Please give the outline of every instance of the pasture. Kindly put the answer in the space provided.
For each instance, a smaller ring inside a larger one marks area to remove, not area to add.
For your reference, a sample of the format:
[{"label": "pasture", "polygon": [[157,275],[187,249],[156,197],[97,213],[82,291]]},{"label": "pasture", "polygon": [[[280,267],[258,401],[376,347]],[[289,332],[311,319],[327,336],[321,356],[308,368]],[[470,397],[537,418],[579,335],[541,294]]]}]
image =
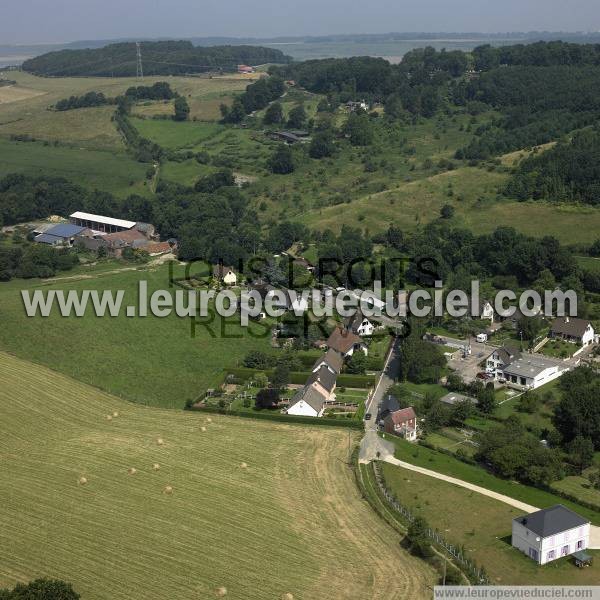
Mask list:
[{"label": "pasture", "polygon": [[[294,600],[423,598],[434,579],[428,567],[401,549],[397,537],[361,499],[348,464],[348,433],[332,429],[291,426],[146,408],[127,403],[47,369],[0,352],[0,456],[1,489],[0,540],[6,551],[0,564],[0,588],[42,576],[68,579],[86,600],[119,600],[208,599],[223,587],[231,600],[271,600],[291,593]],[[389,570],[396,572],[390,583]]]},{"label": "pasture", "polygon": [[129,87],[139,85],[151,85],[156,82],[167,80],[173,89],[185,96],[191,106],[190,118],[208,118],[215,115],[221,101],[229,103],[231,94],[241,91],[248,85],[244,81],[211,79],[199,77],[148,77],[141,81],[135,78],[42,78],[23,72],[15,72],[13,77],[17,82],[18,89],[27,89],[28,93],[15,101],[0,103],[0,136],[5,137],[11,134],[27,135],[46,141],[58,141],[88,148],[113,149],[123,149],[123,142],[111,120],[115,107],[102,107],[72,110],[59,113],[47,109],[61,99],[73,95],[81,95],[91,91],[103,92],[107,97],[114,97],[124,92]]},{"label": "pasture", "polygon": [[404,183],[388,186],[381,192],[366,194],[345,204],[342,211],[339,206],[330,206],[309,210],[298,216],[298,220],[312,227],[339,231],[344,224],[365,227],[372,233],[384,231],[392,224],[409,231],[439,218],[441,206],[449,204],[456,210],[450,224],[467,228],[478,234],[489,233],[499,226],[510,226],[525,234],[536,237],[552,235],[564,243],[590,243],[597,239],[597,232],[600,228],[600,210],[591,206],[569,205],[539,201],[521,202],[497,198],[498,191],[507,182],[508,174],[472,167],[464,167]]},{"label": "pasture", "polygon": [[150,193],[149,184],[146,179],[147,164],[139,163],[123,151],[117,152],[49,145],[39,142],[17,142],[0,138],[0,177],[13,173],[20,173],[32,176],[44,175],[64,178],[87,188],[110,192],[119,196],[134,194],[146,195]]},{"label": "pasture", "polygon": [[215,387],[222,381],[224,368],[239,366],[244,356],[251,350],[270,350],[270,326],[253,322],[248,329],[239,325],[239,316],[224,320],[216,314],[213,322],[197,326],[193,337],[189,318],[181,318],[173,314],[169,317],[127,317],[123,308],[119,317],[97,318],[90,308],[84,317],[61,318],[56,308],[49,317],[28,318],[25,313],[20,290],[99,290],[125,291],[124,304],[137,304],[138,282],[146,279],[150,295],[155,290],[169,288],[169,268],[165,265],[157,268],[132,268],[97,273],[93,267],[75,277],[45,282],[16,280],[0,284],[0,320],[2,324],[0,348],[132,401],[149,405],[183,409],[185,402],[202,396],[206,389]]},{"label": "pasture", "polygon": [[539,568],[533,561],[511,546],[510,540],[512,519],[524,513],[515,508],[467,489],[389,464],[383,463],[381,467],[389,489],[397,496],[399,502],[415,513],[424,517],[432,527],[436,528],[450,541],[464,546],[470,556],[480,565],[484,567],[493,584],[500,585],[595,585],[600,575],[599,552],[593,551],[596,559],[592,568],[578,569],[569,558],[561,559]]}]

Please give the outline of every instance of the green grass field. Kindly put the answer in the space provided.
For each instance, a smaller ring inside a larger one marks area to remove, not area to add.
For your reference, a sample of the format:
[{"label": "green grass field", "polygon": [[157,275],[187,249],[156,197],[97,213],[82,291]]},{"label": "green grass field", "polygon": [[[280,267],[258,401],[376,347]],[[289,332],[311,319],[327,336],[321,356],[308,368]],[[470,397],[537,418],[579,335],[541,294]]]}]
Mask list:
[{"label": "green grass field", "polygon": [[425,447],[412,444],[394,436],[386,435],[385,439],[394,443],[396,447],[396,457],[400,460],[463,480],[505,495],[539,508],[545,508],[561,503],[589,519],[595,524],[600,525],[600,511],[592,510],[548,492],[513,481],[501,479],[474,465],[468,464],[450,456]]},{"label": "green grass field", "polygon": [[145,177],[148,165],[137,162],[123,151],[103,151],[63,146],[56,147],[38,142],[15,142],[0,138],[0,177],[12,173],[21,173],[32,176],[44,175],[62,177],[85,187],[113,193],[120,196],[135,194],[147,195],[150,191]]},{"label": "green grass field", "polygon": [[[468,228],[479,234],[492,232],[497,226],[510,226],[525,234],[534,236],[553,235],[563,243],[592,242],[597,238],[597,232],[600,227],[600,210],[590,207],[556,204],[544,202],[518,202],[507,200],[496,200],[497,190],[506,183],[508,176],[504,173],[487,171],[479,168],[465,167],[409,182],[386,186],[383,192],[366,194],[343,205],[343,210],[338,206],[330,206],[306,211],[297,219],[313,228],[339,231],[344,224],[365,227],[371,232],[384,231],[392,224],[409,231],[439,218],[441,207],[446,204],[453,205],[456,213],[450,222],[454,225]],[[452,196],[447,195],[451,188]]]},{"label": "green grass field", "polygon": [[[0,564],[0,588],[43,576],[67,579],[86,600],[163,600],[167,598],[206,599],[215,597],[215,590],[223,586],[233,600],[271,600],[293,593],[293,599],[393,600],[400,585],[408,598],[421,599],[434,580],[427,566],[400,549],[398,539],[362,501],[347,463],[347,432],[326,428],[296,427],[238,419],[152,409],[127,403],[48,370],[0,352],[0,456],[0,504],[0,543],[7,549]],[[393,587],[389,583],[389,570],[397,571]]]},{"label": "green grass field", "polygon": [[[58,113],[47,109],[60,99],[74,95],[81,95],[89,91],[99,91],[111,98],[121,94],[129,87],[139,85],[139,81],[135,78],[42,78],[23,72],[15,72],[11,76],[18,84],[12,88],[4,88],[0,93],[0,136],[5,137],[11,134],[25,134],[44,140],[58,140],[76,145],[94,148],[123,148],[123,143],[111,120],[115,107],[106,107],[74,110]],[[243,90],[248,82],[243,80],[193,77],[146,77],[143,85],[151,85],[156,82],[167,79],[172,88],[186,97],[190,106],[190,118],[218,118],[218,104],[222,101],[227,103],[232,94]]]},{"label": "green grass field", "polygon": [[561,559],[542,567],[537,566],[534,562],[510,545],[512,520],[523,513],[510,506],[472,491],[414,472],[384,463],[381,466],[388,486],[402,504],[426,519],[431,526],[437,529],[451,542],[464,545],[468,553],[478,564],[483,566],[494,585],[595,585],[600,577],[600,553],[593,550],[596,560],[592,568],[578,569],[569,558]]},{"label": "green grass field", "polygon": [[17,280],[0,284],[0,318],[2,325],[0,348],[49,367],[109,392],[139,403],[182,408],[187,399],[194,399],[222,381],[224,367],[238,366],[247,352],[253,349],[271,350],[269,329],[255,324],[248,328],[257,335],[252,338],[234,317],[226,321],[217,316],[213,324],[196,327],[196,337],[192,339],[190,319],[173,316],[165,318],[149,317],[127,318],[124,309],[118,318],[97,318],[90,312],[83,318],[62,318],[55,310],[49,318],[28,318],[25,314],[20,294],[20,289],[105,290],[125,290],[125,304],[137,303],[138,282],[143,279],[148,281],[148,290],[168,289],[168,268],[164,267],[95,274],[93,269],[83,278],[47,283]]}]

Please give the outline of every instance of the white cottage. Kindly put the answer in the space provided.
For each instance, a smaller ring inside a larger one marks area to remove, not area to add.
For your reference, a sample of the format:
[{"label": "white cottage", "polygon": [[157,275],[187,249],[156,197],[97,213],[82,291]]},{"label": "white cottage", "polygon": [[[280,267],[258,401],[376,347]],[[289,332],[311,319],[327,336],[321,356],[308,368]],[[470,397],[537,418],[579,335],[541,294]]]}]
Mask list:
[{"label": "white cottage", "polygon": [[586,519],[562,505],[559,504],[550,508],[537,511],[528,515],[515,518],[512,523],[512,546],[518,549],[540,565],[542,565],[562,557],[567,556],[586,549],[589,543],[590,529],[590,522]]}]

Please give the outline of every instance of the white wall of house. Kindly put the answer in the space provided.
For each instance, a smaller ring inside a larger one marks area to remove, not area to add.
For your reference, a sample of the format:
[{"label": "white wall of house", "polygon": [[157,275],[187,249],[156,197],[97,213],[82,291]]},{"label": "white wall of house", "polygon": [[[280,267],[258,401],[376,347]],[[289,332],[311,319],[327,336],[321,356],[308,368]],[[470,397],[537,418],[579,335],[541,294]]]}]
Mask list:
[{"label": "white wall of house", "polygon": [[512,375],[506,371],[503,372],[503,376],[507,383],[511,387],[515,387],[519,389],[536,389],[558,378],[566,371],[560,370],[558,366],[554,366],[543,370],[534,377]]},{"label": "white wall of house", "polygon": [[591,344],[594,343],[595,337],[595,333],[593,328],[590,324],[586,330],[582,337],[582,345],[586,346]]},{"label": "white wall of house", "polygon": [[357,329],[357,334],[361,336],[371,336],[375,328],[374,324],[367,319],[363,319],[363,320]]},{"label": "white wall of house", "polygon": [[303,400],[301,400],[288,409],[287,414],[293,415],[304,416],[317,417],[321,417],[324,411],[324,407],[319,413],[316,410]]},{"label": "white wall of house", "polygon": [[235,285],[237,282],[237,276],[233,271],[229,271],[224,275],[223,280],[223,282],[228,285]]},{"label": "white wall of house", "polygon": [[500,358],[497,351],[494,351],[488,358],[486,364],[486,372],[493,375],[497,378],[504,376],[502,371],[505,366],[503,362]]},{"label": "white wall of house", "polygon": [[513,520],[512,531],[512,545],[541,565],[545,564],[557,559],[587,548],[589,544],[590,526],[589,524],[562,532],[545,538],[541,538],[521,524]]}]

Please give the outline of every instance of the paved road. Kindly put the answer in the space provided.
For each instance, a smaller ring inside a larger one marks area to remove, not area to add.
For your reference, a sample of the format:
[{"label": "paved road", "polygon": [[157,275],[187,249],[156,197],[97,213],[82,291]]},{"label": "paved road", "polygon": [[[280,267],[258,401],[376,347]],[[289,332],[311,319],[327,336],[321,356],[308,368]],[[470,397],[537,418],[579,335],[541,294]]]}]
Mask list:
[{"label": "paved road", "polygon": [[380,405],[384,398],[387,390],[394,382],[399,370],[398,340],[394,340],[391,350],[388,355],[382,372],[378,381],[373,395],[370,402],[366,407],[365,413],[370,413],[372,416],[370,420],[365,421],[365,431],[377,431],[377,425],[376,420]]}]

